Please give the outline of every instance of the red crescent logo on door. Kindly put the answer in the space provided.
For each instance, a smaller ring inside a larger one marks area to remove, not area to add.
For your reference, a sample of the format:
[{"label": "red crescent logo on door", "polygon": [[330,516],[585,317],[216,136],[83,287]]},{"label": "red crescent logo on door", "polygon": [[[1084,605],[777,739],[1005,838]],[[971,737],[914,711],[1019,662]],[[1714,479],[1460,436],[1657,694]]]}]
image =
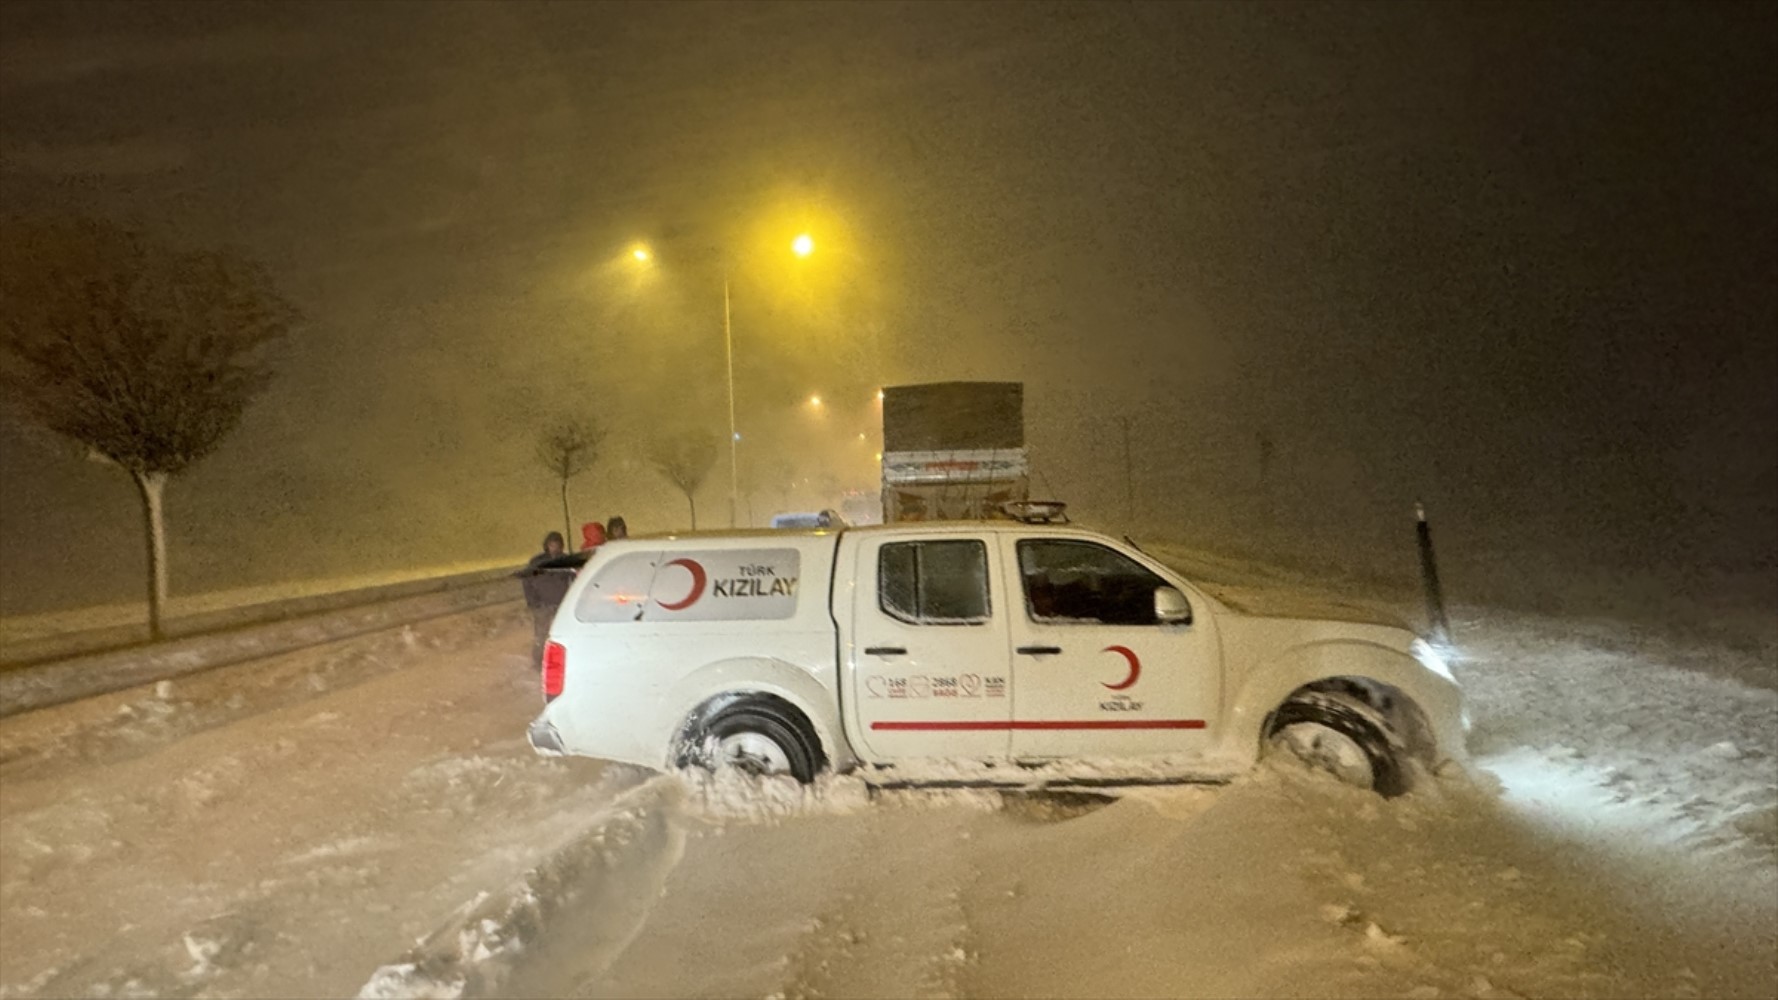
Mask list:
[{"label": "red crescent logo on door", "polygon": [[1102,652],[1114,652],[1119,654],[1128,662],[1128,676],[1122,682],[1115,684],[1101,682],[1105,688],[1115,691],[1124,690],[1134,685],[1140,677],[1141,665],[1138,656],[1128,647],[1120,645],[1114,645],[1103,648]]},{"label": "red crescent logo on door", "polygon": [[690,606],[700,598],[706,586],[707,576],[705,569],[696,560],[682,558],[669,561],[665,566],[681,566],[691,575],[692,585],[688,595],[680,601],[671,603],[663,601],[658,602],[659,608],[669,611],[678,611]]}]

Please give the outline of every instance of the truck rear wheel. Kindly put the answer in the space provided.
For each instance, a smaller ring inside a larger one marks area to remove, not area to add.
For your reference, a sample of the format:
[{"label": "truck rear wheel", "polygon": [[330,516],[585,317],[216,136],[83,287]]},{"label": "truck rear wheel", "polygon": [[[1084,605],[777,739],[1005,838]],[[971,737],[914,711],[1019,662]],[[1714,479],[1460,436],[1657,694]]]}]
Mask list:
[{"label": "truck rear wheel", "polygon": [[755,775],[789,774],[804,784],[812,782],[824,762],[819,746],[793,709],[769,700],[760,699],[745,701],[725,708],[705,725],[692,743],[697,750],[695,762],[712,769],[730,767]]},{"label": "truck rear wheel", "polygon": [[1372,790],[1387,798],[1406,792],[1406,776],[1389,739],[1360,702],[1338,694],[1311,692],[1283,704],[1273,715],[1268,731],[1268,750],[1288,752],[1316,769],[1324,770],[1345,783]]}]

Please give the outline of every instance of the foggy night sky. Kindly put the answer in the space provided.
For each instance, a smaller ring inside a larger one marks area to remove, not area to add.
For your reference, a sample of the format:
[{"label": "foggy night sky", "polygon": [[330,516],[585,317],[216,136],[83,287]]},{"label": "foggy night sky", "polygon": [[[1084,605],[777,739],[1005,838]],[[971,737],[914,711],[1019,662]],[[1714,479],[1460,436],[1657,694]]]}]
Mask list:
[{"label": "foggy night sky", "polygon": [[[16,215],[83,213],[130,221],[183,244],[235,246],[261,260],[309,320],[290,342],[280,380],[227,445],[168,491],[174,589],[522,553],[560,521],[552,482],[531,457],[538,424],[562,407],[580,407],[610,428],[602,463],[575,484],[578,520],[622,512],[637,531],[682,526],[684,504],[643,461],[650,427],[685,419],[722,432],[721,271],[733,273],[738,405],[755,514],[822,504],[835,488],[874,488],[875,386],[950,377],[1023,380],[1038,492],[1068,499],[1089,523],[1208,542],[1312,552],[1391,570],[1411,567],[1409,516],[1416,495],[1432,508],[1454,588],[1523,559],[1528,574],[1565,560],[1611,574],[1773,571],[1778,531],[1778,14],[1771,5],[1251,4],[920,5],[130,4],[0,4],[0,211]],[[142,562],[139,516],[127,477],[46,447],[0,425],[0,611],[137,596]],[[1134,417],[1138,503],[1126,522],[1117,417]],[[700,494],[700,516],[725,517],[726,457]],[[800,268],[783,249],[805,227],[819,248]],[[655,247],[659,266],[641,273],[624,256],[638,239]],[[1260,436],[1276,448],[1267,486],[1260,484]],[[801,405],[812,391],[834,402],[821,414]]]}]

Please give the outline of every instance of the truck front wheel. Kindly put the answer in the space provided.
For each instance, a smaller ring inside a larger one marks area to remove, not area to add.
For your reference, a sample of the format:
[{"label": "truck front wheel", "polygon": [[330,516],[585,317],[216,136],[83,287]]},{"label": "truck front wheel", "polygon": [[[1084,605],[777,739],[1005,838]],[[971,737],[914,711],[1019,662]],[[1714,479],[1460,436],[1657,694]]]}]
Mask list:
[{"label": "truck front wheel", "polygon": [[1361,702],[1343,695],[1324,692],[1309,692],[1283,704],[1273,715],[1268,731],[1269,749],[1288,752],[1314,767],[1328,772],[1345,783],[1372,790],[1385,797],[1393,797],[1406,791],[1406,776],[1391,743]]},{"label": "truck front wheel", "polygon": [[706,723],[689,743],[693,753],[682,755],[682,763],[695,763],[712,769],[730,767],[754,775],[788,774],[805,784],[811,782],[824,763],[820,747],[793,708],[762,698],[727,706]]}]

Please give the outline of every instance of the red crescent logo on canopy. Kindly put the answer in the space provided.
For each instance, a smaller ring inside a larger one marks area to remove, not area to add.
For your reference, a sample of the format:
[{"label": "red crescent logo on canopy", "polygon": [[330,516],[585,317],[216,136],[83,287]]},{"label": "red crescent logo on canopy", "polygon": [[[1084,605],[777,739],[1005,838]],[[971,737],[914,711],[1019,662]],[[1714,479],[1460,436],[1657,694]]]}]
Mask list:
[{"label": "red crescent logo on canopy", "polygon": [[665,563],[666,567],[677,566],[682,567],[691,575],[692,585],[688,595],[678,602],[657,601],[658,605],[661,609],[669,611],[678,611],[690,606],[700,598],[706,586],[707,576],[705,569],[696,560],[680,558]]},{"label": "red crescent logo on canopy", "polygon": [[1105,688],[1115,691],[1121,691],[1134,685],[1140,677],[1141,665],[1138,657],[1130,648],[1120,645],[1114,645],[1103,648],[1102,652],[1115,652],[1124,657],[1128,664],[1129,675],[1122,682],[1115,684],[1101,682]]}]

